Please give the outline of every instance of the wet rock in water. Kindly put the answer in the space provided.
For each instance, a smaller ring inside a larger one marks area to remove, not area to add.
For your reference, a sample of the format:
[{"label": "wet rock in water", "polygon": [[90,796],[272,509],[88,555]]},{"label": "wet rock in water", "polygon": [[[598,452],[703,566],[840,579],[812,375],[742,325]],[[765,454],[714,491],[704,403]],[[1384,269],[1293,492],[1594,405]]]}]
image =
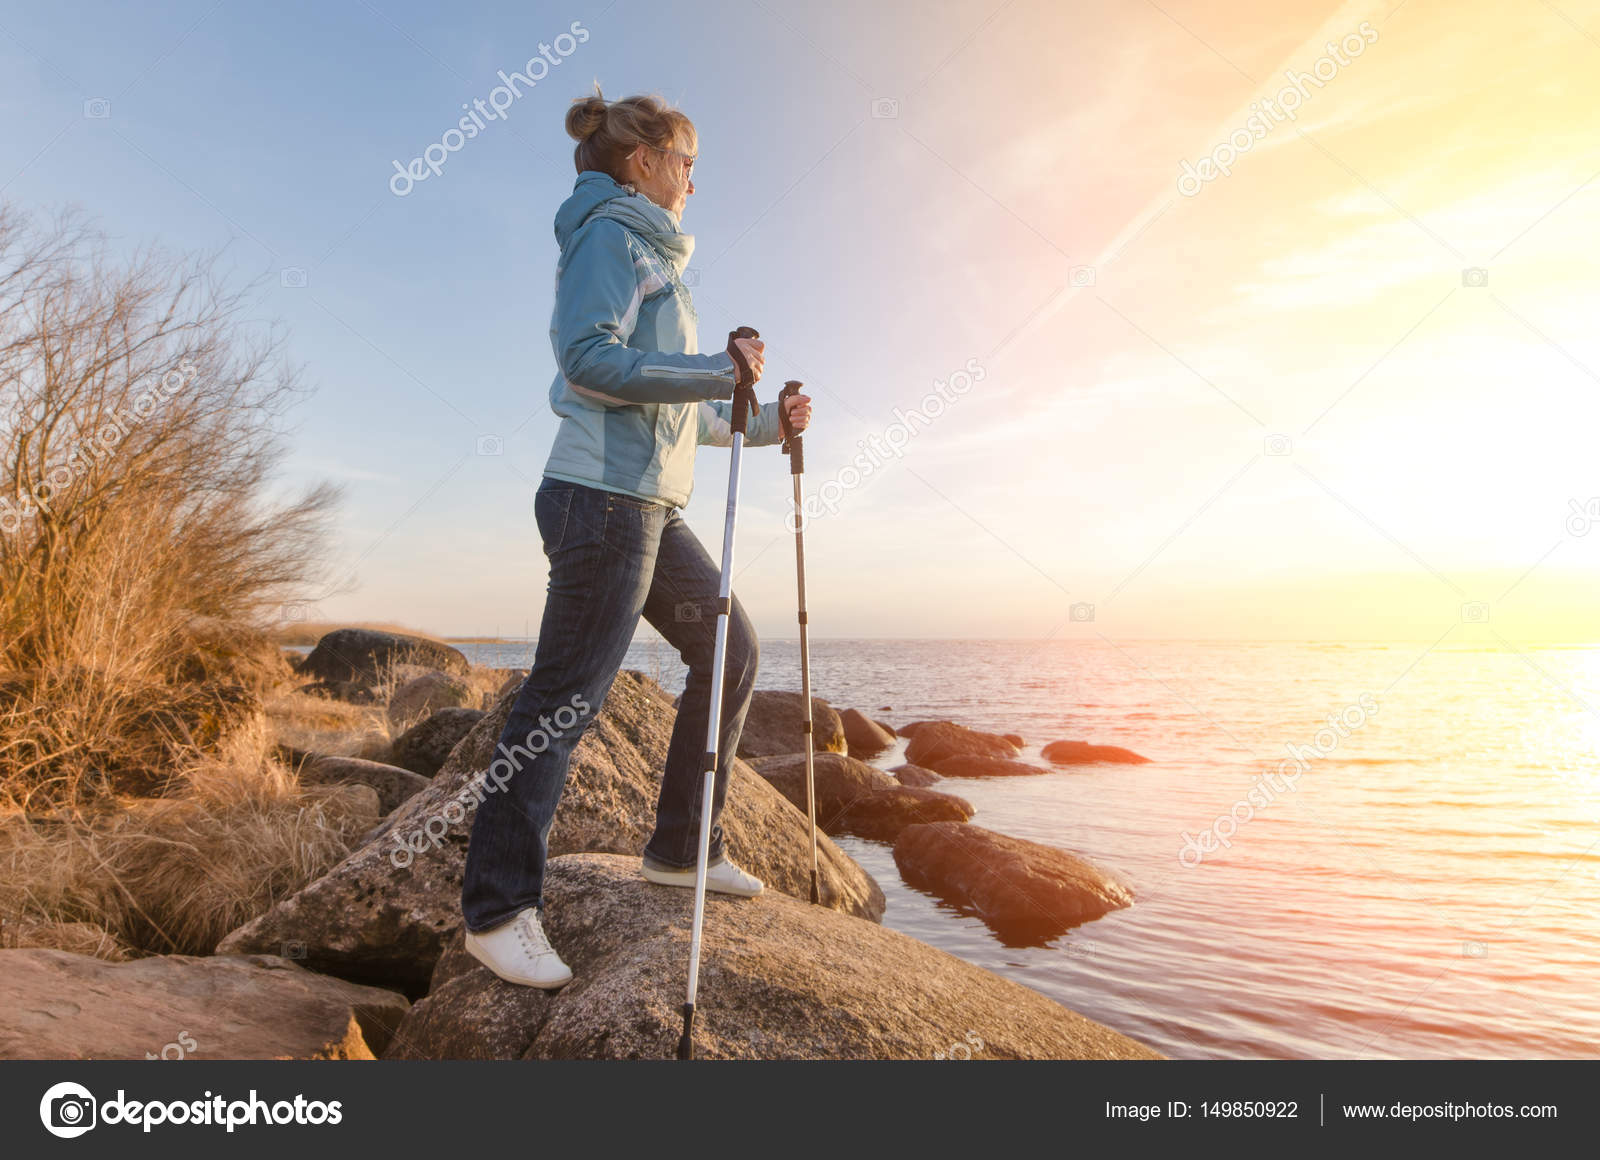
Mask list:
[{"label": "wet rock in water", "polygon": [[[975,1059],[1151,1059],[1157,1053],[1030,990],[894,931],[771,891],[753,900],[707,895],[695,1035],[697,1059],[938,1059],[976,1028],[982,1045],[968,1047]],[[385,1058],[674,1059],[680,1031],[693,892],[643,882],[631,858],[586,853],[551,859],[545,928],[575,980],[554,993],[504,983],[464,952],[460,932],[453,933],[434,973],[429,994],[411,1009]]]},{"label": "wet rock in water", "polygon": [[1122,747],[1092,744],[1082,741],[1065,740],[1048,743],[1042,750],[1042,757],[1058,764],[1082,764],[1103,762],[1129,764],[1149,763],[1150,759]]},{"label": "wet rock in water", "polygon": [[[937,821],[964,821],[974,815],[973,807],[962,798],[925,789],[907,787],[885,773],[845,754],[816,754],[813,761],[818,827],[829,835],[844,834],[889,841],[908,825]],[[750,765],[803,813],[807,807],[804,752],[753,759]]]},{"label": "wet rock in water", "polygon": [[370,1059],[385,1050],[410,1003],[400,994],[316,974],[285,958],[273,956],[153,956],[119,963],[54,950],[0,950],[0,1059]]},{"label": "wet rock in water", "polygon": [[906,761],[939,770],[941,758],[960,756],[976,756],[1006,758],[1015,758],[1019,751],[1011,742],[998,735],[970,729],[948,721],[917,722],[906,752]]},{"label": "wet rock in water", "polygon": [[945,777],[971,777],[1028,776],[1046,774],[1052,771],[1043,767],[1012,759],[974,755],[957,755],[934,759],[934,771]]},{"label": "wet rock in water", "polygon": [[426,777],[433,777],[442,768],[457,744],[468,735],[485,714],[481,709],[452,708],[439,711],[415,725],[392,742],[392,756],[395,764]]},{"label": "wet rock in water", "polygon": [[891,732],[885,730],[858,710],[851,708],[841,712],[840,717],[848,752],[851,756],[861,758],[870,757],[885,751],[893,745],[896,736]]},{"label": "wet rock in water", "polygon": [[935,895],[980,917],[1007,945],[1041,945],[1069,929],[1132,903],[1132,893],[1121,883],[1088,862],[1060,850],[966,824],[945,822],[906,828],[895,842],[894,858],[907,884]]},{"label": "wet rock in water", "polygon": [[929,787],[942,780],[937,773],[924,767],[913,764],[907,763],[895,767],[890,771],[901,784],[916,788],[924,788]]},{"label": "wet rock in water", "polygon": [[[287,940],[302,944],[309,967],[346,978],[381,982],[413,994],[424,988],[446,938],[460,923],[460,890],[465,853],[476,805],[498,783],[484,780],[513,698],[509,693],[465,738],[427,788],[406,801],[336,867],[223,940],[220,953],[274,951]],[[568,780],[549,838],[551,855],[597,850],[633,856],[633,866],[654,828],[654,811],[675,714],[661,688],[639,673],[624,670],[573,753]],[[722,823],[730,856],[766,882],[769,889],[809,898],[810,846],[807,818],[742,761],[735,761]],[[886,905],[880,888],[863,869],[824,836],[818,845],[824,904],[876,920]],[[509,763],[495,767],[503,782]]]},{"label": "wet rock in water", "polygon": [[1023,738],[1020,734],[1014,733],[1006,733],[999,735],[1002,737],[1020,750],[1026,744]]},{"label": "wet rock in water", "polygon": [[[739,743],[738,756],[747,758],[787,754],[803,750],[805,746],[804,703],[801,693],[779,691],[759,690],[754,693]],[[822,698],[812,697],[814,751],[844,753],[848,749],[840,715]]]}]

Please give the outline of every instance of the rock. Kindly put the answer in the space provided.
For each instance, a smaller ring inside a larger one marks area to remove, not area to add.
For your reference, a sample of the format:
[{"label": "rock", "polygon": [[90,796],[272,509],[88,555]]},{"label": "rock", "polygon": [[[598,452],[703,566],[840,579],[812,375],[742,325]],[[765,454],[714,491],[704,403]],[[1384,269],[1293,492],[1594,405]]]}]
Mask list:
[{"label": "rock", "polygon": [[899,733],[892,725],[880,719],[874,719],[874,724],[889,734],[891,738],[898,737]]},{"label": "rock", "polygon": [[395,666],[421,666],[425,669],[465,676],[470,668],[465,656],[459,650],[439,642],[419,637],[366,629],[346,628],[325,634],[301,663],[299,673],[323,682],[349,682],[369,686],[381,684],[389,677]]},{"label": "rock", "polygon": [[967,800],[952,794],[896,784],[893,788],[868,795],[851,804],[844,812],[843,821],[844,831],[860,837],[891,842],[908,826],[938,822],[964,823],[974,816],[975,809]]},{"label": "rock", "polygon": [[1006,733],[1000,735],[1020,750],[1025,744],[1023,737],[1016,733]]},{"label": "rock", "polygon": [[217,957],[155,956],[120,963],[54,950],[0,950],[0,1059],[177,1059],[371,1059],[386,1049],[409,1004],[402,995],[315,974],[286,959],[270,955]]},{"label": "rock", "polygon": [[[754,693],[738,748],[738,756],[745,758],[789,754],[805,750],[803,698],[800,693],[780,691],[759,690]],[[847,748],[843,726],[838,713],[823,699],[812,697],[812,708],[815,752],[845,753]]]},{"label": "rock", "polygon": [[[707,896],[694,1046],[698,1059],[934,1059],[960,1045],[976,1058],[1159,1058],[1155,1052],[1032,991],[889,929],[771,891],[750,901]],[[546,929],[576,978],[558,993],[539,992],[500,981],[463,951],[458,931],[437,966],[429,995],[412,1008],[393,1040],[387,1059],[491,1058],[504,1059],[673,1059],[680,1032],[693,892],[651,885],[638,877],[631,859],[603,853],[553,858],[549,869]]]},{"label": "rock", "polygon": [[897,781],[904,785],[916,788],[926,788],[941,780],[938,774],[924,767],[908,763],[894,767],[891,771]]},{"label": "rock", "polygon": [[369,786],[377,793],[379,814],[388,814],[406,800],[428,786],[429,779],[407,769],[357,758],[323,755],[310,755],[308,760],[296,765],[301,784],[355,783]]},{"label": "rock", "polygon": [[1149,763],[1150,759],[1121,747],[1091,744],[1083,741],[1063,740],[1050,743],[1043,748],[1041,756],[1057,764],[1077,764],[1101,762],[1136,764]]},{"label": "rock", "polygon": [[906,828],[895,842],[894,859],[908,885],[927,891],[981,918],[1008,945],[1041,945],[1070,928],[1132,903],[1130,890],[1094,866],[1063,851],[966,824],[943,822]]},{"label": "rock", "polygon": [[874,721],[854,708],[843,710],[840,716],[848,753],[856,757],[868,757],[878,754],[891,747],[895,738],[894,734],[883,729]]},{"label": "rock", "polygon": [[392,742],[392,756],[395,764],[429,778],[435,776],[444,765],[455,748],[485,716],[485,711],[466,708],[449,708],[438,711],[412,727]]},{"label": "rock", "polygon": [[[303,944],[308,967],[342,977],[387,982],[415,994],[425,986],[447,935],[458,926],[461,876],[476,795],[489,762],[511,703],[509,694],[473,728],[426,790],[406,801],[353,853],[323,876],[222,940],[220,954],[276,949],[287,940]],[[654,682],[633,671],[620,672],[599,715],[574,752],[565,792],[549,838],[552,855],[596,850],[638,856],[654,827],[654,808],[675,714]],[[775,890],[809,898],[810,848],[807,819],[741,760],[735,764],[722,821],[730,854]],[[876,920],[883,914],[885,900],[875,881],[825,837],[818,845],[823,897],[829,906]]]},{"label": "rock", "polygon": [[995,734],[981,732],[947,721],[916,723],[906,754],[906,761],[939,770],[939,758],[960,755],[972,755],[1005,758],[1015,758],[1019,751],[1011,742]]},{"label": "rock", "polygon": [[1046,774],[1050,770],[1025,762],[1011,759],[974,755],[957,755],[937,759],[934,766],[936,772],[945,777],[975,777],[1026,776]]},{"label": "rock", "polygon": [[408,681],[399,687],[390,699],[386,713],[391,726],[400,731],[408,729],[419,720],[442,709],[467,707],[475,709],[478,698],[471,685],[459,677],[437,671],[433,671]]},{"label": "rock", "polygon": [[507,670],[507,675],[492,698],[488,707],[492,708],[496,704],[509,693],[519,689],[526,680],[530,670],[522,669]]},{"label": "rock", "polygon": [[[945,820],[964,821],[974,815],[973,807],[961,798],[920,788],[909,788],[883,772],[845,754],[814,754],[814,773],[818,827],[827,834],[847,834],[888,841],[908,825]],[[805,754],[800,753],[753,759],[750,765],[803,813],[806,809]]]}]

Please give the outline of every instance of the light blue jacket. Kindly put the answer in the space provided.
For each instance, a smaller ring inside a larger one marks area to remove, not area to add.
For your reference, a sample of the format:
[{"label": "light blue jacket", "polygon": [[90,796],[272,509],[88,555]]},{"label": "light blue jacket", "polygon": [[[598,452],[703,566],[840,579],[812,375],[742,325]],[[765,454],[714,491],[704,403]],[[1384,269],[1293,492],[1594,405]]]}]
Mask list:
[{"label": "light blue jacket", "polygon": [[[737,373],[727,351],[698,354],[697,315],[681,276],[694,249],[694,238],[682,232],[677,217],[597,170],[579,173],[573,192],[556,213],[555,234],[561,248],[550,333],[558,370],[550,389],[551,407],[562,419],[545,468],[545,475],[682,507],[692,494],[696,445],[731,445],[731,402]],[[783,438],[776,402],[768,402],[750,417],[745,441],[750,445],[775,444]]]}]

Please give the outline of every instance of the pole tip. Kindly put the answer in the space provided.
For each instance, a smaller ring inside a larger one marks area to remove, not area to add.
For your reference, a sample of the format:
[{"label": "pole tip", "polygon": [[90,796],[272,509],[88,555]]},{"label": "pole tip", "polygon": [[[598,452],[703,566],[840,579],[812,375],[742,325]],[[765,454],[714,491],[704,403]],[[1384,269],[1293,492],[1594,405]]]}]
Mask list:
[{"label": "pole tip", "polygon": [[694,1056],[693,1033],[694,1005],[686,1002],[683,1006],[683,1030],[678,1046],[678,1059],[683,1060],[692,1060]]}]

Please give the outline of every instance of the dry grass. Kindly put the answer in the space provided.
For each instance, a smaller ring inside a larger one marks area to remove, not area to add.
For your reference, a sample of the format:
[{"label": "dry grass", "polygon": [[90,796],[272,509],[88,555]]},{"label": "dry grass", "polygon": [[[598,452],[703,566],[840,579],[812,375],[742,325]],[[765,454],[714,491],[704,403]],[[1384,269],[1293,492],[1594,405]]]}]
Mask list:
[{"label": "dry grass", "polygon": [[113,936],[105,950],[118,954],[122,945],[142,953],[208,954],[222,937],[327,870],[348,853],[352,842],[378,821],[376,794],[365,786],[301,787],[283,766],[269,759],[270,737],[263,725],[234,732],[218,756],[186,769],[184,793],[166,799],[125,799],[91,812],[42,816],[13,811],[0,816],[0,910],[11,927],[41,931],[85,922]]},{"label": "dry grass", "polygon": [[[390,666],[380,674],[373,704],[359,705],[281,689],[267,700],[266,715],[278,742],[299,750],[385,762],[390,761],[392,741],[417,722],[419,715],[392,722],[386,708],[395,691],[416,675],[416,666]],[[473,665],[467,674],[458,677],[471,691],[467,708],[484,709],[492,707],[494,697],[509,676],[506,670]]]},{"label": "dry grass", "polygon": [[266,717],[276,742],[303,751],[384,761],[389,760],[391,740],[389,724],[382,705],[358,705],[293,691],[285,687],[269,697],[266,703]]},{"label": "dry grass", "polygon": [[39,948],[64,951],[119,962],[138,956],[108,931],[94,923],[58,921],[26,915],[14,918],[0,913],[0,949]]}]

